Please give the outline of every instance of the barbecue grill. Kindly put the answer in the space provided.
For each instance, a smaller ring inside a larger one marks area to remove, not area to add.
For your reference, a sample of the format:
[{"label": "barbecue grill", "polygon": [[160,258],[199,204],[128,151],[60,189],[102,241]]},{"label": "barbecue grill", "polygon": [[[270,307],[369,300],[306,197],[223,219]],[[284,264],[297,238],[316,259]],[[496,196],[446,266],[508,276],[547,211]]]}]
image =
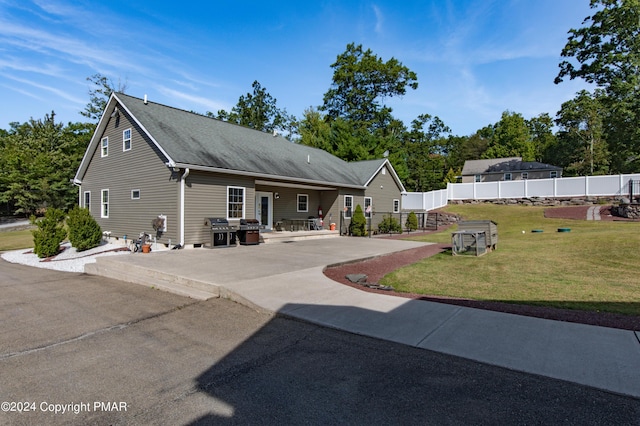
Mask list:
[{"label": "barbecue grill", "polygon": [[259,235],[260,225],[258,220],[254,219],[241,219],[239,228],[237,232],[238,237],[241,245],[259,245]]},{"label": "barbecue grill", "polygon": [[210,248],[226,247],[235,246],[236,242],[235,235],[236,228],[230,224],[226,218],[214,217],[206,218],[205,217],[204,226],[210,230],[211,241]]}]

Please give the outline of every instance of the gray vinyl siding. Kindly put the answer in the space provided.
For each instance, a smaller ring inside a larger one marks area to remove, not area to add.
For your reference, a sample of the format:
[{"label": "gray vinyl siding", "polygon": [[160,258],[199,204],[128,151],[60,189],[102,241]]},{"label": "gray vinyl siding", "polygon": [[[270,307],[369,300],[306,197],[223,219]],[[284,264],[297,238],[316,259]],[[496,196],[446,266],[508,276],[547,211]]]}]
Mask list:
[{"label": "gray vinyl siding", "polygon": [[[159,215],[167,215],[167,231],[157,241],[167,244],[169,239],[177,244],[179,237],[179,184],[176,176],[163,164],[167,161],[123,110],[118,118],[110,118],[100,139],[108,136],[109,142],[108,156],[102,158],[100,142],[91,157],[89,166],[82,179],[80,201],[84,201],[84,192],[91,191],[91,213],[100,225],[103,231],[109,231],[113,237],[122,238],[125,234],[130,239],[137,238],[140,232],[146,232],[155,237],[155,232],[152,227],[152,220]],[[109,218],[101,218],[102,198],[103,189],[109,189]],[[123,129],[132,129],[131,150],[123,152]],[[140,200],[131,200],[131,190],[140,190]]]},{"label": "gray vinyl siding", "polygon": [[[204,219],[208,217],[227,217],[227,186],[245,187],[245,194],[244,218],[255,218],[255,199],[254,178],[196,171],[191,171],[186,180],[185,203],[185,244],[202,244],[210,241],[210,233],[204,226]],[[229,223],[237,226],[240,219],[230,219]]]},{"label": "gray vinyl siding", "polygon": [[[384,214],[393,212],[393,200],[399,200],[400,208],[402,201],[400,188],[392,175],[390,170],[386,170],[386,175],[379,172],[370,183],[365,192],[365,196],[372,198],[373,213],[372,216],[372,229],[377,230],[377,226],[384,219]],[[364,200],[362,204],[364,210]]]}]

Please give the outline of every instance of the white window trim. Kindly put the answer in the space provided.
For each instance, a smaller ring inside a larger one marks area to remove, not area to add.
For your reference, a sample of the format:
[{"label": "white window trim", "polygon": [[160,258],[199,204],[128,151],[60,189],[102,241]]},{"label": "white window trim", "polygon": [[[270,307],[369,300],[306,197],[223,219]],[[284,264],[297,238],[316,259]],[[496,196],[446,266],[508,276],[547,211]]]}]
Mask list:
[{"label": "white window trim", "polygon": [[[227,219],[244,219],[245,217],[246,197],[246,189],[245,187],[233,186],[227,186],[226,210],[226,212]],[[238,189],[242,190],[242,212],[241,217],[230,217],[229,214],[230,208],[229,210],[230,204],[229,197],[231,188],[232,189]]]},{"label": "white window trim", "polygon": [[514,180],[512,178],[512,173],[508,172],[506,174],[505,172],[503,177],[504,181],[510,181]]},{"label": "white window trim", "polygon": [[[297,194],[297,202],[296,206],[297,212],[308,212],[309,210],[309,195],[307,194]],[[301,210],[300,207],[300,199],[301,197],[305,197],[306,199],[305,203],[306,205],[306,209]]]},{"label": "white window trim", "polygon": [[[131,128],[130,128],[123,130],[123,152],[130,151],[132,148],[132,135]],[[129,134],[129,138],[127,139],[126,140],[125,135],[128,130]],[[127,140],[129,143],[129,148],[126,148],[126,144]]]},{"label": "white window trim", "polygon": [[101,157],[107,157],[108,155],[108,137],[105,137],[101,139]]},{"label": "white window trim", "polygon": [[528,172],[522,172],[521,175],[522,180],[527,180],[528,178]]},{"label": "white window trim", "polygon": [[[364,197],[364,212],[365,218],[370,219],[372,216],[372,197]],[[369,206],[371,207],[371,209],[367,214],[367,207]],[[368,206],[367,205],[367,199],[369,202]]]},{"label": "white window trim", "polygon": [[[134,200],[139,200],[141,197],[141,193],[140,189],[135,189],[131,190],[131,199]],[[136,198],[134,195],[134,194],[136,191],[138,195]]]},{"label": "white window trim", "polygon": [[474,177],[474,181],[477,182],[481,182],[482,180],[482,176],[480,174],[476,174]]},{"label": "white window trim", "polygon": [[558,172],[556,171],[550,171],[550,178],[557,178],[558,176]]},{"label": "white window trim", "polygon": [[393,199],[393,213],[399,213],[400,211],[400,200],[398,199]]},{"label": "white window trim", "polygon": [[[102,189],[101,192],[101,218],[109,218],[110,209],[109,208],[109,202],[110,204],[109,195],[109,189]],[[106,195],[106,203],[105,200],[105,193]],[[106,215],[105,213],[106,210]]]},{"label": "white window trim", "polygon": [[88,209],[90,212],[91,200],[91,192],[89,191],[84,191],[83,200],[83,207]]},{"label": "white window trim", "polygon": [[[344,218],[346,219],[350,219],[354,208],[353,203],[353,196],[351,195],[344,195],[343,205],[344,209]],[[347,207],[347,199],[351,199],[351,207],[350,205],[351,213]]]}]

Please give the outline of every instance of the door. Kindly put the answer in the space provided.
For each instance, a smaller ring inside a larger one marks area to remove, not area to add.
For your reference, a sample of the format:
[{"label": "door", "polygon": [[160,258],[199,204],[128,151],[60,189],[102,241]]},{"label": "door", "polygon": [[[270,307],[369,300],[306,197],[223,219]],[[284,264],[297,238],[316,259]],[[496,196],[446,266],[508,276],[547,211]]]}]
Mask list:
[{"label": "door", "polygon": [[260,223],[260,224],[265,226],[265,230],[272,230],[273,216],[273,193],[269,192],[256,192],[256,201],[255,205],[256,207],[255,217]]}]

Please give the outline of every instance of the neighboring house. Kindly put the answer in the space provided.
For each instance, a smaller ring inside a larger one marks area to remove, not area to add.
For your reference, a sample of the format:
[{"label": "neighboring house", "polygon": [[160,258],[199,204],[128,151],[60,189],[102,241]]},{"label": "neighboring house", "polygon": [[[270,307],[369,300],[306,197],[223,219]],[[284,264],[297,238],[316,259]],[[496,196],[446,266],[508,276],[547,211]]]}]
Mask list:
[{"label": "neighboring house", "polygon": [[[258,219],[268,232],[282,219],[305,219],[318,216],[321,208],[325,229],[332,222],[346,230],[353,212],[358,203],[364,210],[370,205],[373,212],[400,212],[403,185],[387,159],[348,163],[322,150],[293,143],[280,136],[259,131],[167,106],[115,92],[110,98],[74,179],[74,183],[79,187],[79,204],[89,209],[104,231],[111,232],[112,236],[136,238],[141,231],[152,233],[152,221],[159,217],[164,218],[166,228],[158,241],[165,244],[200,245],[210,241],[209,231],[204,226],[205,217],[223,217],[236,226],[241,219]],[[375,229],[383,215],[368,214]]]},{"label": "neighboring house", "polygon": [[475,160],[469,160],[465,162],[462,172],[462,183],[503,181],[533,179],[561,178],[562,172],[562,168],[547,164],[538,162],[523,162],[521,157]]}]

